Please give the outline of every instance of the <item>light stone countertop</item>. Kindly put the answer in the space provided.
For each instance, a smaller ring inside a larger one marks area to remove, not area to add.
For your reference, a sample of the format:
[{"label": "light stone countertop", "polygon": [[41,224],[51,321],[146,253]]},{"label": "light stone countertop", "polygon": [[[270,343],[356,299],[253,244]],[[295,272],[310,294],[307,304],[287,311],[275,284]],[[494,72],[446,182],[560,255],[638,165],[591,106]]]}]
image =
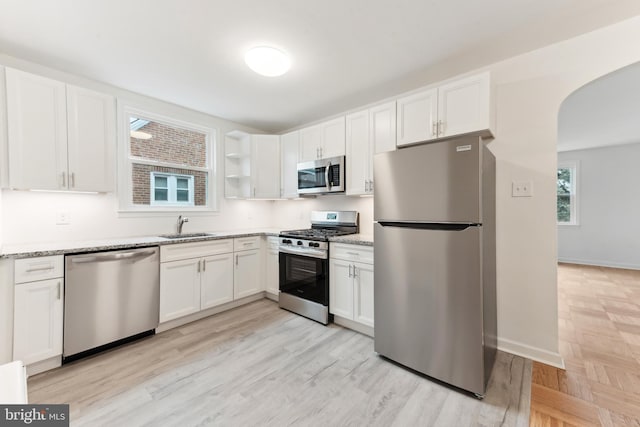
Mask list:
[{"label": "light stone countertop", "polygon": [[[273,228],[265,228],[263,229],[253,229],[229,231],[211,231],[209,236],[193,238],[170,239],[157,236],[128,237],[64,242],[35,243],[15,245],[5,245],[0,251],[0,258],[24,258],[100,251],[137,248],[150,246],[216,240],[232,238],[255,236],[278,236],[281,230]],[[373,236],[364,234],[350,235],[331,237],[330,242],[369,246],[373,246]]]},{"label": "light stone countertop", "polygon": [[367,246],[374,246],[373,235],[367,234],[352,234],[350,235],[338,236],[329,238],[329,241],[335,243],[341,243],[358,245]]},{"label": "light stone countertop", "polygon": [[265,228],[263,229],[255,229],[228,231],[210,231],[210,236],[191,238],[171,239],[155,236],[128,237],[66,242],[59,242],[37,243],[14,245],[5,245],[0,250],[0,258],[24,258],[55,255],[112,250],[171,244],[216,240],[231,238],[255,236],[278,236],[281,229]]}]

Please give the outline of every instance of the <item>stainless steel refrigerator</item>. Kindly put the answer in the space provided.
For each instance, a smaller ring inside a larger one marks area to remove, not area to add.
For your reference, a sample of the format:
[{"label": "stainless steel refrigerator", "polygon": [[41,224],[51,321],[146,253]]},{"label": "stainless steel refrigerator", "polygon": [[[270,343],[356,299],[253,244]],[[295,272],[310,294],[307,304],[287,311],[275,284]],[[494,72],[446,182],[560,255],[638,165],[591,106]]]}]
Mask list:
[{"label": "stainless steel refrigerator", "polygon": [[419,372],[473,393],[480,397],[484,395],[496,354],[495,170],[495,158],[480,138],[472,136],[414,146],[376,155],[374,159],[374,243],[374,290],[375,352]]}]

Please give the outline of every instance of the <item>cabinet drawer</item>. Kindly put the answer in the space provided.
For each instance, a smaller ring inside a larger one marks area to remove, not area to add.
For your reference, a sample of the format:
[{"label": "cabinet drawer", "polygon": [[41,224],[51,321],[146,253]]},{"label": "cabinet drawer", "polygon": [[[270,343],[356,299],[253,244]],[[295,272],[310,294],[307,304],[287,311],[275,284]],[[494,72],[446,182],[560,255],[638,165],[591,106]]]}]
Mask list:
[{"label": "cabinet drawer", "polygon": [[23,283],[41,280],[63,277],[64,273],[64,257],[60,255],[53,256],[19,259],[15,261],[15,283]]},{"label": "cabinet drawer", "polygon": [[335,243],[331,243],[330,250],[330,257],[350,261],[354,261],[373,264],[374,260],[373,251],[373,247]]},{"label": "cabinet drawer", "polygon": [[261,236],[254,236],[250,237],[234,238],[234,252],[253,249],[260,249],[260,244]]},{"label": "cabinet drawer", "polygon": [[233,239],[225,239],[223,240],[217,240],[178,244],[170,245],[164,245],[160,247],[160,258],[161,262],[174,261],[179,260],[233,252]]}]

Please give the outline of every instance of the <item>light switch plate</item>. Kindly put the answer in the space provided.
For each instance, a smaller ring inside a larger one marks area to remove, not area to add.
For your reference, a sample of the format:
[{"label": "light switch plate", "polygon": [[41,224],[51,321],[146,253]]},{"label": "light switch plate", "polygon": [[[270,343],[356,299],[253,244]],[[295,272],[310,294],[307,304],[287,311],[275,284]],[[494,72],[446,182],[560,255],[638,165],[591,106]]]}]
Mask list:
[{"label": "light switch plate", "polygon": [[512,197],[533,197],[533,183],[530,181],[512,181]]}]

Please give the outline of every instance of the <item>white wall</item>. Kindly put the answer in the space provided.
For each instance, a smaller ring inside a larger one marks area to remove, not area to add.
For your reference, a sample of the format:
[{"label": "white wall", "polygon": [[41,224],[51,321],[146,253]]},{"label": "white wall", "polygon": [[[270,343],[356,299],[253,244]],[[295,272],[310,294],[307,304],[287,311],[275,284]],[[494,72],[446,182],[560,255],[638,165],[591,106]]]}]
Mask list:
[{"label": "white wall", "polygon": [[[556,184],[558,115],[561,103],[574,91],[589,82],[605,74],[640,60],[640,48],[628,40],[640,40],[640,16],[491,66],[492,78],[496,85],[497,107],[497,138],[489,145],[497,158],[497,187],[498,331],[500,348],[553,364],[559,364],[557,325],[557,301]],[[511,198],[511,182],[521,180],[533,180],[534,197],[529,198]]]},{"label": "white wall", "polygon": [[[36,192],[3,190],[0,196],[0,245],[7,246],[29,243],[69,241],[127,236],[140,236],[174,232],[177,214],[119,214],[116,194],[85,194]],[[224,134],[232,130],[257,131],[245,126],[185,108],[93,81],[4,55],[0,55],[0,65],[19,69],[114,95],[139,108],[185,121],[217,129],[217,145],[216,168],[219,174],[223,173],[223,156]],[[189,213],[190,222],[186,224],[184,230],[190,232],[263,227],[272,225],[272,202],[266,201],[249,202],[223,199],[223,181],[218,179],[219,211],[215,213]],[[56,225],[55,217],[58,211],[68,212],[70,220],[70,225]],[[0,131],[5,132],[4,127],[0,121]],[[0,133],[0,143],[4,142]]]},{"label": "white wall", "polygon": [[558,153],[558,161],[577,161],[579,170],[577,183],[578,195],[578,226],[558,226],[558,259],[563,262],[640,269],[640,220],[640,197],[638,197],[638,183],[640,183],[640,168],[637,163],[640,158],[640,143],[633,144],[571,151]]},{"label": "white wall", "polygon": [[[584,35],[497,63],[482,69],[491,71],[495,90],[497,117],[496,138],[488,144],[497,159],[497,240],[498,338],[499,347],[503,350],[558,366],[563,363],[558,351],[556,200],[556,183],[558,115],[561,103],[575,90],[598,77],[640,60],[640,48],[628,40],[640,40],[640,17],[631,19]],[[275,218],[280,220],[297,219],[299,212],[308,207],[277,202]],[[533,181],[534,196],[530,198],[511,198],[512,181]],[[359,208],[363,218],[372,218],[372,203],[364,202]],[[323,199],[316,202],[319,206],[329,206],[331,201]],[[451,69],[460,69],[459,64],[449,64]],[[369,220],[365,220],[363,230],[369,228]]]},{"label": "white wall", "polygon": [[276,227],[285,229],[308,228],[310,225],[309,219],[311,210],[354,210],[359,212],[359,222],[361,234],[373,235],[373,197],[349,197],[342,195],[326,195],[315,198],[311,198],[292,201],[281,201],[275,202],[274,225]]},{"label": "white wall", "polygon": [[[556,365],[562,364],[558,351],[558,332],[556,270],[557,246],[555,206],[557,123],[560,105],[569,94],[583,85],[607,73],[640,60],[640,45],[629,40],[640,40],[640,16],[629,20],[489,66],[496,89],[497,117],[497,136],[489,145],[497,158],[497,218],[498,342],[501,349]],[[221,201],[220,214],[203,221],[208,229],[261,226],[263,220],[256,219],[262,214],[270,215],[269,226],[308,227],[307,212],[314,208],[335,208],[341,200],[328,196],[312,200],[281,202],[241,202]],[[5,244],[23,239],[23,234],[12,231],[20,224],[29,239],[50,240],[58,238],[72,239],[50,223],[46,197],[5,192],[2,203]],[[77,223],[83,230],[110,235],[147,234],[150,229],[165,232],[171,221],[156,219],[147,222],[132,218],[120,218],[113,211],[111,196],[96,196],[91,198],[69,201],[74,207],[70,214],[77,217],[83,209],[98,205],[105,209]],[[372,213],[371,199],[349,199],[344,196],[340,208],[357,207],[362,215],[363,232],[370,232]],[[531,179],[534,185],[534,196],[530,198],[511,198],[511,182]],[[232,125],[219,119],[173,106],[188,115],[217,123],[223,134]],[[27,231],[33,227],[38,228],[42,233]],[[56,203],[66,203],[66,199],[56,199]]]}]

